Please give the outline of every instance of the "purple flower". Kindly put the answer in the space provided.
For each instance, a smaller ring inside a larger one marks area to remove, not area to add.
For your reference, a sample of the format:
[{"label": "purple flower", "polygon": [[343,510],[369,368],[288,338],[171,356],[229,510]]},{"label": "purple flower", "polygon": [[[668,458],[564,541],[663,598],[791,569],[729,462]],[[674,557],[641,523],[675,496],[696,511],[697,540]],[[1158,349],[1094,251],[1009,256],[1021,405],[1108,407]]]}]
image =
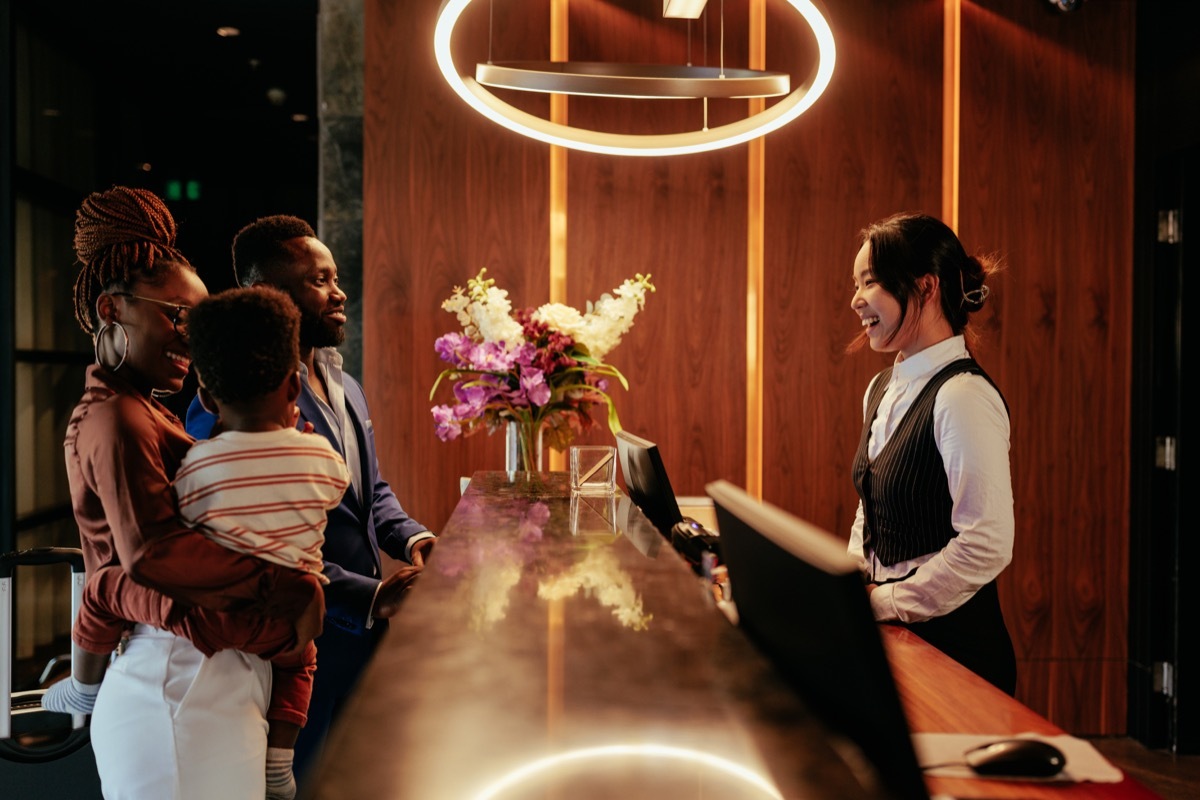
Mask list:
[{"label": "purple flower", "polygon": [[461,382],[454,386],[454,395],[461,403],[455,407],[455,416],[459,419],[467,419],[479,416],[490,401],[498,392],[495,387],[476,383],[468,386]]},{"label": "purple flower", "polygon": [[543,371],[533,368],[522,369],[520,379],[520,389],[532,404],[539,406],[544,405],[548,402],[551,396],[551,390],[545,379]]},{"label": "purple flower", "polygon": [[500,372],[507,371],[513,363],[513,357],[507,350],[503,342],[484,342],[473,346],[470,352],[470,360],[473,367],[482,370]]},{"label": "purple flower", "polygon": [[473,345],[472,340],[460,333],[449,333],[440,337],[435,341],[434,348],[440,359],[454,366],[461,367],[469,366],[466,360],[465,355]]},{"label": "purple flower", "polygon": [[519,347],[513,355],[513,362],[522,367],[532,367],[538,355],[538,348],[533,344],[526,342]]},{"label": "purple flower", "polygon": [[441,441],[451,441],[461,435],[461,424],[450,406],[446,405],[434,406],[431,410],[435,423],[435,433]]}]

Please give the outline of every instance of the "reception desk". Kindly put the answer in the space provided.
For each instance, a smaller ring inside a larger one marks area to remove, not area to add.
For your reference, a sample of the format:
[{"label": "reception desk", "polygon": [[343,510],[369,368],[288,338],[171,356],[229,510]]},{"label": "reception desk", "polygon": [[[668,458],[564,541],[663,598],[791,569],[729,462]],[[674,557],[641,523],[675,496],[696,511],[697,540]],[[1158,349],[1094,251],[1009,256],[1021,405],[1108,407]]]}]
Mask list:
[{"label": "reception desk", "polygon": [[307,795],[328,800],[519,798],[769,798],[758,782],[775,784],[785,797],[870,798],[822,729],[773,669],[717,610],[703,582],[626,498],[569,498],[566,474],[477,472],[442,532],[432,558],[402,606],[332,734]]},{"label": "reception desk", "polygon": [[[770,664],[716,608],[708,587],[626,498],[570,498],[565,474],[482,472],[475,475],[443,532],[431,559],[383,640],[306,786],[305,796],[324,800],[586,798],[877,798],[853,751],[815,720]],[[971,722],[938,717],[923,698],[946,689],[923,681],[924,661],[947,668],[945,656],[896,630],[887,640],[910,715],[933,726]],[[1003,720],[1013,730],[1041,730],[1019,715]],[[1021,796],[988,791],[988,783],[961,781],[991,797]],[[1150,797],[1146,794],[1068,794],[1072,796]],[[980,689],[967,679],[963,692]]]}]

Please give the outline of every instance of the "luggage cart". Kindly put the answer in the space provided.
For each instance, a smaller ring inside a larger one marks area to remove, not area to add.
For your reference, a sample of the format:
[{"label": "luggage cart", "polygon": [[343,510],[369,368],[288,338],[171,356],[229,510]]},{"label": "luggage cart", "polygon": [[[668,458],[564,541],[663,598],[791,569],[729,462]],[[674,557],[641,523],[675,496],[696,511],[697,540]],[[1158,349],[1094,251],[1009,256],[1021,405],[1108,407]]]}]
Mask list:
[{"label": "luggage cart", "polygon": [[[0,696],[0,786],[5,800],[99,800],[101,794],[86,715],[64,715],[43,710],[40,704],[45,686],[13,693],[13,575],[17,567],[70,565],[72,585],[72,622],[81,601],[85,578],[82,551],[76,548],[46,547],[0,555]],[[43,685],[49,673],[49,667],[38,682]],[[72,642],[72,656],[78,647]]]}]

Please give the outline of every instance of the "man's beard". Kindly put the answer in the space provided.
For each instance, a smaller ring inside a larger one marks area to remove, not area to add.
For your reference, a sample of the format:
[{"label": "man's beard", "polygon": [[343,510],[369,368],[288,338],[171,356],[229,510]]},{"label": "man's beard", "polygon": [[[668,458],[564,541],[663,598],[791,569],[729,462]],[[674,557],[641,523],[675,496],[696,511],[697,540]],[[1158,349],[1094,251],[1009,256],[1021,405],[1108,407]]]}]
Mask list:
[{"label": "man's beard", "polygon": [[305,310],[301,310],[299,337],[301,346],[314,348],[335,347],[341,344],[345,338],[344,326],[335,324],[326,320],[321,316]]}]

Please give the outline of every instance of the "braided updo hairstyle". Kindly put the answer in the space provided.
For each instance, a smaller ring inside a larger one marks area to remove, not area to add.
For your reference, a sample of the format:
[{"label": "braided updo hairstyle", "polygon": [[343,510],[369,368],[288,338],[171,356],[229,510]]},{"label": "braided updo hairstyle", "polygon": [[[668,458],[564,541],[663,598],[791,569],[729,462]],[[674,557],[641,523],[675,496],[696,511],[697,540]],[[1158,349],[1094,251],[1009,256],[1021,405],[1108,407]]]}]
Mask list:
[{"label": "braided updo hairstyle", "polygon": [[74,246],[76,257],[82,266],[73,287],[75,317],[85,332],[92,335],[97,325],[95,302],[101,293],[114,288],[128,290],[131,284],[140,280],[156,286],[174,268],[181,267],[194,271],[193,267],[176,247],[176,223],[165,203],[151,191],[114,185],[109,191],[91,193],[83,202],[76,216]]},{"label": "braided updo hairstyle", "polygon": [[923,302],[918,280],[925,275],[933,275],[939,278],[941,310],[956,335],[964,334],[970,346],[978,336],[977,332],[968,327],[969,315],[982,309],[990,292],[985,280],[1000,268],[993,257],[969,255],[952,229],[936,218],[925,214],[901,213],[871,224],[860,233],[861,241],[869,244],[869,258],[873,276],[887,292],[897,299],[901,307],[900,330],[913,306],[919,310]]}]

